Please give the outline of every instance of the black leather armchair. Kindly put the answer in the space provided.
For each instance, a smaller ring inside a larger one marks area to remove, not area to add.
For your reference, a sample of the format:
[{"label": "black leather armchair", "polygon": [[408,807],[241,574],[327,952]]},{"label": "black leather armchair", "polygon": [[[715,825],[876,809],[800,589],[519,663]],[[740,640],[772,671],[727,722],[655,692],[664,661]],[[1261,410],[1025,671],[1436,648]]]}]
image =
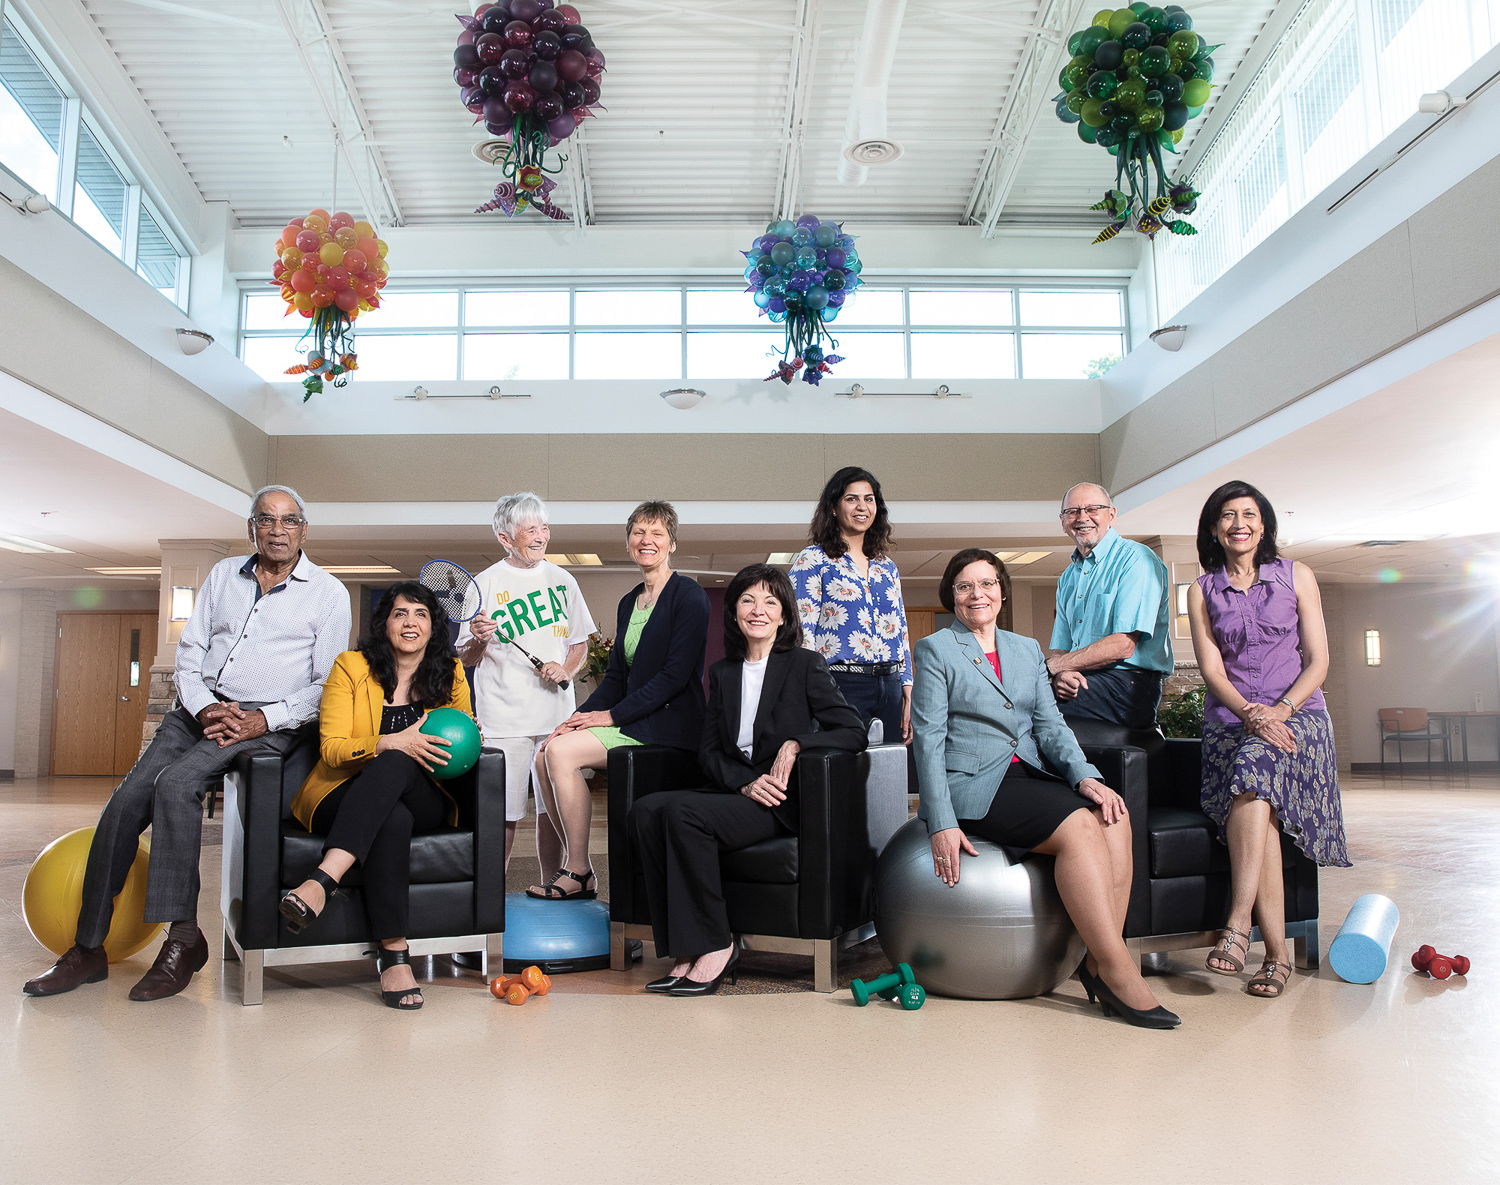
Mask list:
[{"label": "black leather armchair", "polygon": [[[1227,850],[1217,839],[1215,826],[1200,809],[1201,740],[1163,738],[1159,732],[1131,730],[1099,721],[1073,718],[1068,721],[1090,761],[1099,767],[1106,783],[1124,796],[1132,821],[1134,875],[1124,934],[1133,953],[1143,961],[1153,953],[1212,945],[1227,919],[1230,897],[1230,868]],[[1299,967],[1314,968],[1319,964],[1317,866],[1283,832],[1282,853],[1287,931]],[[1258,927],[1251,939],[1259,941]]]},{"label": "black leather armchair", "polygon": [[[906,747],[880,744],[858,754],[829,750],[805,750],[798,758],[800,833],[773,838],[721,856],[723,887],[731,928],[750,949],[812,955],[816,991],[833,992],[838,984],[838,950],[873,935],[875,862],[890,837],[909,818]],[[608,799],[611,941],[611,966],[618,971],[628,968],[628,941],[652,938],[645,887],[628,834],[626,819],[637,798],[655,791],[701,787],[705,782],[692,753],[660,746],[619,747],[609,753]]]},{"label": "black leather armchair", "polygon": [[[317,759],[316,734],[286,754],[242,755],[225,779],[224,836],[221,901],[224,924],[224,958],[242,962],[242,1004],[261,1004],[264,967],[362,958],[372,947],[362,899],[360,868],[351,869],[315,926],[296,936],[289,932],[277,909],[283,892],[300,884],[321,860],[322,838],[308,833],[290,815],[290,802]],[[459,827],[413,837],[410,892],[412,953],[418,956],[482,950],[487,968],[500,966],[505,915],[504,846],[505,800],[504,754],[486,750],[470,774],[445,783],[459,806]]]}]

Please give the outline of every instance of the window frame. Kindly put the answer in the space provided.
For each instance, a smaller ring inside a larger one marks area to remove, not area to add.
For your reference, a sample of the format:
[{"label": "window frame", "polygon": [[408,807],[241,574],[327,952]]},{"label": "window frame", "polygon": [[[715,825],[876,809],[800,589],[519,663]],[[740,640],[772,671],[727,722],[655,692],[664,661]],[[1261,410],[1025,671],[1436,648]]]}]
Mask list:
[{"label": "window frame", "polygon": [[[498,380],[464,379],[465,339],[470,334],[499,335],[567,334],[568,379],[547,381],[600,381],[576,378],[576,337],[581,333],[677,333],[680,345],[679,377],[652,381],[749,381],[730,379],[698,379],[688,376],[688,336],[695,332],[765,334],[769,321],[757,320],[754,324],[687,320],[689,291],[743,291],[743,281],[718,277],[584,276],[495,278],[468,280],[404,278],[387,286],[386,294],[455,292],[459,295],[456,323],[442,326],[361,328],[356,324],[357,336],[458,336],[455,375],[430,377],[433,382],[493,382]],[[1106,333],[1119,335],[1122,357],[1131,349],[1129,280],[1122,277],[1006,277],[1002,279],[951,277],[910,278],[878,283],[877,291],[900,290],[902,319],[900,325],[863,323],[855,319],[837,322],[834,333],[860,331],[901,334],[905,375],[883,381],[927,381],[912,378],[912,334],[1009,334],[1016,378],[1025,379],[1022,357],[1022,333],[1070,335]],[[578,324],[576,293],[603,289],[657,291],[676,289],[680,298],[678,324]],[[911,292],[974,290],[1010,290],[1012,317],[1009,323],[965,325],[911,324]],[[568,292],[568,324],[500,326],[468,323],[467,293],[528,291]],[[1021,318],[1021,293],[1041,291],[1107,291],[1119,296],[1120,324],[1030,325]],[[246,329],[249,297],[281,298],[254,280],[240,283],[238,355],[243,361],[248,340],[278,337],[294,343],[305,328]]]}]

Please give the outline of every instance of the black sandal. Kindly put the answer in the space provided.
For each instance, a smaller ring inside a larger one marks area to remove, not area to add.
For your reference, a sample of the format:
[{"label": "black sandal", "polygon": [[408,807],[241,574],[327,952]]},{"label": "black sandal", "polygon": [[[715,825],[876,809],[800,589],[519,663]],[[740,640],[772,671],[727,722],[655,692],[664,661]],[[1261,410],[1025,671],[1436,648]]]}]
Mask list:
[{"label": "black sandal", "polygon": [[[584,873],[578,873],[562,868],[538,891],[529,887],[526,894],[534,899],[549,900],[591,900],[597,898],[597,880],[592,869]],[[574,880],[581,887],[576,891],[569,893],[564,891],[557,886],[557,881],[564,877]]]},{"label": "black sandal", "polygon": [[[381,990],[383,1001],[387,1007],[402,1010],[416,1010],[424,1006],[420,987],[393,991]],[[392,950],[379,947],[376,954],[377,974],[381,975],[386,970],[398,965],[410,965],[410,949]],[[416,1003],[402,1003],[406,996],[417,996]]]},{"label": "black sandal", "polygon": [[[279,904],[279,912],[286,921],[288,930],[293,934],[299,934],[321,916],[322,910],[316,912],[291,889],[283,894]],[[325,894],[324,911],[332,895],[339,887],[339,883],[319,868],[314,870],[307,879],[313,880],[323,887]]]}]

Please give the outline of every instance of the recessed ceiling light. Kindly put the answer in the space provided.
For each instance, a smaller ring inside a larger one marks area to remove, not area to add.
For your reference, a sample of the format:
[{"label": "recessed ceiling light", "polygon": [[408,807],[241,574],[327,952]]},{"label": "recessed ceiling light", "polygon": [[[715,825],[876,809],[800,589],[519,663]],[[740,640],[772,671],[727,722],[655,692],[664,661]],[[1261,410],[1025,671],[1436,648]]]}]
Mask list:
[{"label": "recessed ceiling light", "polygon": [[156,567],[94,567],[87,569],[97,574],[115,576],[159,576],[161,572],[160,566]]},{"label": "recessed ceiling light", "polygon": [[1030,564],[1051,555],[1050,551],[1011,551],[997,553],[998,557],[1006,564],[1014,566]]},{"label": "recessed ceiling light", "polygon": [[27,554],[72,554],[69,550],[17,536],[0,534],[0,548]]},{"label": "recessed ceiling light", "polygon": [[797,553],[789,552],[782,552],[778,553],[770,553],[765,562],[771,565],[791,564],[794,560]]},{"label": "recessed ceiling light", "polygon": [[546,553],[544,558],[548,561],[559,566],[602,566],[602,561],[596,553]]}]

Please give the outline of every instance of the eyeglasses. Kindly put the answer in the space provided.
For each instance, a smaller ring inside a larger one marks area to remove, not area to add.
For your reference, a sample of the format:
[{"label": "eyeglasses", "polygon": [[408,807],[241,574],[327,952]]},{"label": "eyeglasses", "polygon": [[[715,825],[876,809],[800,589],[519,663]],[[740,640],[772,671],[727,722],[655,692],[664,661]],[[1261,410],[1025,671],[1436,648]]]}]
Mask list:
[{"label": "eyeglasses", "polygon": [[991,594],[1001,587],[1001,582],[997,579],[980,580],[977,584],[967,581],[954,584],[953,589],[955,594],[966,596],[972,593],[977,589],[987,594]]},{"label": "eyeglasses", "polygon": [[1115,509],[1108,505],[1088,505],[1083,507],[1063,508],[1060,512],[1060,518],[1067,519],[1086,517],[1096,520],[1103,511]]},{"label": "eyeglasses", "polygon": [[306,524],[306,520],[299,515],[275,516],[262,514],[254,516],[250,519],[257,530],[268,531],[279,525],[290,531],[296,530]]}]

